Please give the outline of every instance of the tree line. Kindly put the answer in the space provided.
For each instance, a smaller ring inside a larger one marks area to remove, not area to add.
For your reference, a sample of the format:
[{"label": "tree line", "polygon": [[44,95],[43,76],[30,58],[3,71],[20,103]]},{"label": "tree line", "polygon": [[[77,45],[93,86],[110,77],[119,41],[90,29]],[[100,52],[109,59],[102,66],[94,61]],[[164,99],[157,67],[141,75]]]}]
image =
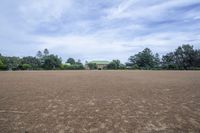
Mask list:
[{"label": "tree line", "polygon": [[63,65],[62,60],[62,59],[56,55],[52,54],[50,54],[48,49],[44,49],[44,52],[38,51],[35,57],[31,56],[23,57],[24,58],[14,57],[10,57],[2,56],[0,53],[0,70],[71,70],[84,69],[84,67],[80,60],[76,61],[72,58],[68,58],[66,62]]},{"label": "tree line", "polygon": [[187,44],[185,45],[179,46],[175,51],[167,53],[165,56],[164,54],[160,60],[159,54],[153,54],[151,50],[149,48],[145,48],[142,52],[140,52],[129,58],[129,63],[128,61],[127,66],[129,66],[133,69],[157,69],[176,70],[200,70],[200,50],[198,49],[194,49],[192,45]]},{"label": "tree line", "polygon": [[[194,49],[193,45],[186,44],[181,46],[180,46],[172,52],[170,52],[160,57],[158,53],[154,54],[149,48],[145,48],[143,51],[136,53],[138,54],[133,55],[128,58],[128,62],[124,64],[119,61],[121,60],[114,60],[109,63],[105,68],[106,69],[130,69],[153,70],[159,70],[163,69],[168,70],[200,70],[200,50],[198,49]],[[81,60],[76,60],[72,58],[68,58],[66,62],[63,65],[62,60],[62,59],[56,55],[52,54],[49,53],[48,49],[44,49],[44,52],[38,51],[35,57],[31,56],[27,56],[22,58],[18,57],[10,57],[4,56],[0,54],[0,70],[80,70],[85,69],[83,63],[82,65]],[[97,64],[88,63],[89,68],[92,69],[97,69]]]}]

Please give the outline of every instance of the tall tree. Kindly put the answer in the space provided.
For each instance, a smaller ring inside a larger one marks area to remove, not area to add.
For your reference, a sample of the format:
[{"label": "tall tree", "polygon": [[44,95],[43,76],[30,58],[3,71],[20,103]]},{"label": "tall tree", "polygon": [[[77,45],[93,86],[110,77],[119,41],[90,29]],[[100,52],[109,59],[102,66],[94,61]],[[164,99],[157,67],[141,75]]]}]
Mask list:
[{"label": "tall tree", "polygon": [[107,69],[125,69],[125,66],[119,62],[121,61],[117,59],[118,60],[114,60],[107,65]]},{"label": "tall tree", "polygon": [[156,53],[154,57],[154,66],[155,68],[159,68],[161,63],[160,58],[158,53]]},{"label": "tall tree", "polygon": [[39,69],[41,66],[41,64],[40,59],[36,58],[37,57],[28,56],[27,57],[23,57],[21,60],[21,64],[23,65],[24,64],[29,64],[24,67],[27,67],[29,65],[31,66],[28,68],[31,68],[35,70]]},{"label": "tall tree", "polygon": [[97,68],[97,64],[95,63],[89,63],[87,64],[90,70],[98,69]]},{"label": "tall tree", "polygon": [[200,49],[196,50],[195,51],[195,60],[194,63],[195,61],[194,66],[196,67],[200,67]]},{"label": "tall tree", "polygon": [[163,69],[176,69],[177,67],[175,60],[175,57],[173,52],[169,52],[171,53],[167,53],[166,55],[163,55],[162,60],[162,65]]},{"label": "tall tree", "polygon": [[118,64],[115,62],[114,61],[110,62],[107,66],[107,69],[118,69]]},{"label": "tall tree", "polygon": [[77,59],[79,60],[75,63],[78,64],[82,64],[80,59]]},{"label": "tall tree", "polygon": [[72,65],[76,63],[74,59],[72,58],[68,58],[66,62],[66,63],[70,63]]},{"label": "tall tree", "polygon": [[163,68],[168,69],[186,69],[184,70],[191,69],[195,69],[193,68],[198,67],[198,58],[200,58],[200,54],[198,54],[198,50],[194,50],[193,46],[188,44],[184,44],[186,45],[179,46],[174,52],[166,53],[168,54],[164,55],[162,59],[163,63]]},{"label": "tall tree", "polygon": [[131,64],[133,66],[137,65],[139,68],[144,69],[150,69],[154,68],[155,62],[154,60],[155,58],[152,52],[149,48],[145,48],[141,53],[140,51],[137,55],[136,53],[135,55],[130,57],[129,59],[130,63],[128,64]]},{"label": "tall tree", "polygon": [[117,68],[118,69],[119,69],[121,64],[120,61],[121,60],[116,59],[118,60],[114,60],[111,62],[114,62],[116,64]]},{"label": "tall tree", "polygon": [[48,56],[49,55],[49,51],[46,47],[46,49],[44,49],[44,56]]},{"label": "tall tree", "polygon": [[56,55],[50,54],[52,55],[46,56],[44,58],[43,68],[47,70],[51,70],[60,69],[62,62],[61,58],[60,58]]},{"label": "tall tree", "polygon": [[176,64],[178,65],[179,69],[188,69],[194,65],[195,63],[195,50],[192,48],[194,47],[188,44],[180,46],[174,51],[176,52],[174,52]]},{"label": "tall tree", "polygon": [[18,70],[19,68],[20,63],[21,65],[21,59],[18,57],[5,57],[5,63],[7,67],[7,69],[12,70]]},{"label": "tall tree", "polygon": [[38,51],[36,56],[39,58],[42,58],[43,55],[41,51]]}]

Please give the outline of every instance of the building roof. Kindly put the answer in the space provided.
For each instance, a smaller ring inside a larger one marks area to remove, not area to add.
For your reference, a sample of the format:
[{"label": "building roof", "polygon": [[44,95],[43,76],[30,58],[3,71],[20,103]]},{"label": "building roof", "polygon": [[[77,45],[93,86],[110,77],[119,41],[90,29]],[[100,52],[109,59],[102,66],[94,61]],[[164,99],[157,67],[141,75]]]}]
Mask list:
[{"label": "building roof", "polygon": [[105,65],[109,64],[109,61],[92,61],[88,63],[94,63],[98,65]]},{"label": "building roof", "polygon": [[70,63],[66,63],[63,65],[71,66],[71,64]]}]

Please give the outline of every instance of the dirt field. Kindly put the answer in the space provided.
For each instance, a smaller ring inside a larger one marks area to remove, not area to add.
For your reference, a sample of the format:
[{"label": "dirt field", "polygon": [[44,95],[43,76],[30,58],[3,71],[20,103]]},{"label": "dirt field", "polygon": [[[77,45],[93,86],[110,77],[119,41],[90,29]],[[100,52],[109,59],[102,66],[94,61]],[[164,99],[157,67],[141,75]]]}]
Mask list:
[{"label": "dirt field", "polygon": [[23,132],[37,133],[41,132],[64,133],[68,133],[72,132],[77,133],[85,132],[96,133],[126,133],[161,132],[166,133],[191,132],[200,133],[200,71],[51,71],[47,72],[43,71],[41,72],[0,72],[0,132],[4,133]]}]

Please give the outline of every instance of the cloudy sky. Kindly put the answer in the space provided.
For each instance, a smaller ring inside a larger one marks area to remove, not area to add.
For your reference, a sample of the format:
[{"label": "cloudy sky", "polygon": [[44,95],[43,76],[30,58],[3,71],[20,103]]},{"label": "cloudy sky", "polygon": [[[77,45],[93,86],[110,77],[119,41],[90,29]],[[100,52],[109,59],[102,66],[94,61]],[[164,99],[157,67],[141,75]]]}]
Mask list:
[{"label": "cloudy sky", "polygon": [[196,48],[200,48],[200,0],[0,0],[0,51],[3,55],[20,56],[35,55],[38,50],[42,50],[47,47],[51,53],[57,54],[65,60],[69,57],[73,57],[77,59],[86,60],[93,60],[100,59],[104,60],[119,59],[125,62],[129,56],[134,54],[142,50],[146,47],[150,48],[161,55],[173,50],[178,46],[182,44],[192,44]]}]

